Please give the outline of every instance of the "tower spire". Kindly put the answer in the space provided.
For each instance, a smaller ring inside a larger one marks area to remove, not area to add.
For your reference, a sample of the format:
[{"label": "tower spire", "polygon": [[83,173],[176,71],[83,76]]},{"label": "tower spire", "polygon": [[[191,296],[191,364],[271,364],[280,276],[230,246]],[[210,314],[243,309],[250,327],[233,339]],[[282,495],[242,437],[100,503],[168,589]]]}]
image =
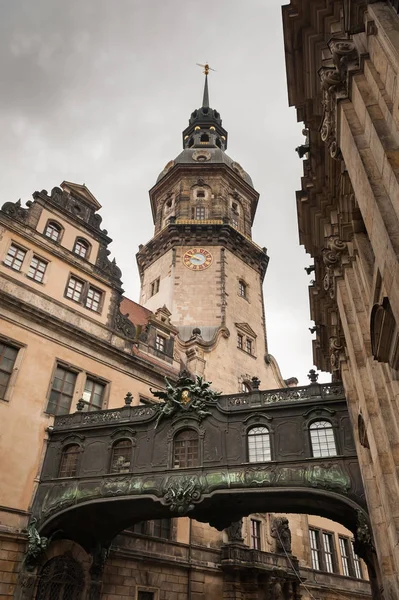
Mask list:
[{"label": "tower spire", "polygon": [[209,102],[209,98],[208,77],[209,71],[215,71],[215,69],[211,68],[208,63],[203,64],[197,63],[198,66],[202,67],[205,78],[202,103],[201,107],[193,111],[189,120],[189,125],[183,132],[183,148],[187,148],[209,147],[207,148],[217,147],[224,151],[227,147],[227,132],[222,126],[222,121],[220,115],[217,110],[211,108]]},{"label": "tower spire", "polygon": [[210,67],[208,63],[203,64],[197,63],[196,64],[204,69],[203,73],[205,74],[205,80],[203,96],[202,108],[209,108],[209,99],[208,80],[208,75],[210,70],[215,71],[214,69]]},{"label": "tower spire", "polygon": [[208,75],[206,72],[205,76],[205,80],[203,96],[202,107],[205,108],[209,108],[209,100],[208,81]]}]

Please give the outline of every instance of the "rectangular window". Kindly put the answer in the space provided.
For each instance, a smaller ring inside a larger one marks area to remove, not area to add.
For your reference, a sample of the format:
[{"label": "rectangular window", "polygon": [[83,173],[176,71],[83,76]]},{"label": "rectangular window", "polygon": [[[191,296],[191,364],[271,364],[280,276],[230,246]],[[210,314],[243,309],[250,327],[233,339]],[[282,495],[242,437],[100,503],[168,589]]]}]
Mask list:
[{"label": "rectangular window", "polygon": [[99,312],[100,306],[101,304],[102,292],[90,286],[89,287],[85,304],[86,308],[87,308],[96,312]]},{"label": "rectangular window", "polygon": [[339,543],[341,558],[343,573],[346,576],[351,576],[351,570],[349,550],[349,541],[347,538],[339,537]]},{"label": "rectangular window", "polygon": [[334,545],[333,534],[324,532],[322,534],[323,542],[324,558],[325,566],[325,570],[330,573],[335,573],[334,554]]},{"label": "rectangular window", "polygon": [[312,565],[313,570],[321,570],[320,551],[320,541],[319,530],[309,529]]},{"label": "rectangular window", "polygon": [[150,295],[151,297],[158,293],[160,285],[160,278],[158,277],[157,279],[150,283]]},{"label": "rectangular window", "polygon": [[171,539],[171,519],[159,519],[153,521],[153,536],[165,539]]},{"label": "rectangular window", "polygon": [[257,520],[253,519],[250,519],[251,531],[250,538],[251,544],[251,548],[258,550],[261,550],[261,522]]},{"label": "rectangular window", "polygon": [[37,282],[42,283],[44,278],[45,273],[48,263],[36,256],[33,256],[31,262],[27,276]]},{"label": "rectangular window", "polygon": [[103,407],[104,396],[106,387],[105,384],[100,382],[93,378],[87,377],[83,394],[82,398],[88,405],[88,411],[101,410]]},{"label": "rectangular window", "polygon": [[205,209],[205,207],[201,206],[197,206],[195,212],[195,218],[198,220],[204,220],[206,216]]},{"label": "rectangular window", "polygon": [[351,540],[351,545],[353,560],[355,577],[362,579],[363,577],[360,560],[356,553],[355,552],[354,546],[354,542],[355,541]]},{"label": "rectangular window", "polygon": [[162,336],[157,334],[156,337],[155,345],[156,349],[157,350],[161,352],[165,352],[165,347],[166,339]]},{"label": "rectangular window", "polygon": [[66,297],[71,299],[76,302],[80,302],[81,300],[84,284],[84,282],[80,280],[73,276],[70,276],[66,292]]},{"label": "rectangular window", "polygon": [[0,398],[4,399],[5,395],[12,373],[18,352],[17,348],[10,346],[0,341]]},{"label": "rectangular window", "polygon": [[246,298],[247,294],[247,288],[246,284],[242,281],[239,281],[239,294],[241,297]]},{"label": "rectangular window", "polygon": [[69,414],[77,377],[76,373],[60,366],[57,366],[53,382],[47,407],[47,412],[54,415]]},{"label": "rectangular window", "polygon": [[239,349],[243,349],[243,336],[240,334],[238,334],[237,337],[237,344]]},{"label": "rectangular window", "polygon": [[4,264],[17,271],[20,271],[26,254],[25,250],[13,243],[12,243],[4,260]]},{"label": "rectangular window", "polygon": [[250,354],[252,354],[253,348],[252,340],[251,340],[247,338],[246,341],[246,352]]}]

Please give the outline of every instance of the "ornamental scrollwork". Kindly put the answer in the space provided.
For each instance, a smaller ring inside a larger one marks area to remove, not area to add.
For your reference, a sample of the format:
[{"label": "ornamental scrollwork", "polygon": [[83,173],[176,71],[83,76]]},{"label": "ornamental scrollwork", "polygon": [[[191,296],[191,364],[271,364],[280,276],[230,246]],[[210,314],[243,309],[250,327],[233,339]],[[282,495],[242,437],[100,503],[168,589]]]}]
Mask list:
[{"label": "ornamental scrollwork", "polygon": [[348,93],[348,72],[349,64],[358,64],[358,54],[354,42],[349,39],[333,39],[329,41],[328,46],[330,50],[333,64],[329,66],[324,66],[319,69],[319,74],[321,85],[323,113],[323,118],[320,130],[321,140],[325,142],[329,149],[330,155],[334,160],[340,158],[340,151],[337,140],[337,118],[336,109],[338,100],[347,97]]},{"label": "ornamental scrollwork", "polygon": [[156,429],[163,418],[171,417],[180,412],[184,412],[194,414],[201,421],[207,416],[211,414],[208,409],[210,405],[215,404],[218,398],[221,394],[210,389],[211,382],[206,382],[202,377],[197,376],[195,382],[190,376],[188,372],[183,372],[174,386],[165,376],[166,387],[166,391],[154,391],[150,388],[153,395],[163,401],[159,403],[154,402],[153,407],[157,409],[158,414],[154,429]]},{"label": "ornamental scrollwork", "polygon": [[342,253],[346,251],[348,245],[337,237],[339,236],[330,236],[327,241],[326,247],[324,248],[322,253],[323,263],[325,267],[325,274],[323,280],[323,287],[332,299],[335,297],[335,270],[341,266]]},{"label": "ornamental scrollwork", "polygon": [[28,209],[22,208],[21,205],[21,201],[20,199],[14,203],[12,202],[7,202],[2,206],[1,211],[13,219],[21,221],[26,221],[28,216]]},{"label": "ornamental scrollwork", "polygon": [[196,477],[188,477],[176,478],[172,478],[167,481],[167,488],[164,494],[164,504],[169,505],[171,512],[176,512],[180,515],[184,515],[193,510],[194,508],[194,502],[198,502],[201,497],[201,487]]}]

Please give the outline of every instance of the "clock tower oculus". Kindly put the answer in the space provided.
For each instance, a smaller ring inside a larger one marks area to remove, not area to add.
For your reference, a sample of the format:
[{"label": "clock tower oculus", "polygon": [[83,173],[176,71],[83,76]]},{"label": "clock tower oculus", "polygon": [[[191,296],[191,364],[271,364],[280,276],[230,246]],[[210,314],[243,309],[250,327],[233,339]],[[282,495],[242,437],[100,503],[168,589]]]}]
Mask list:
[{"label": "clock tower oculus", "polygon": [[183,256],[183,264],[188,268],[195,271],[199,271],[207,269],[211,265],[213,261],[213,257],[211,253],[207,250],[200,247],[195,247],[197,248],[192,248],[186,251]]}]

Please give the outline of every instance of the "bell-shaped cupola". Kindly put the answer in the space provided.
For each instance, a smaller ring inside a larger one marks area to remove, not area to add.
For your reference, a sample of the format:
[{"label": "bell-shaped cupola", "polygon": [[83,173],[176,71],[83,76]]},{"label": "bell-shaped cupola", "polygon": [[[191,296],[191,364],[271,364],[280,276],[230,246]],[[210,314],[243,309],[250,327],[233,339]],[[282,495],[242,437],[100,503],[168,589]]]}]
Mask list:
[{"label": "bell-shaped cupola", "polygon": [[183,132],[183,149],[192,148],[217,147],[224,151],[227,149],[227,132],[222,126],[222,121],[219,112],[209,106],[208,74],[209,70],[209,65],[204,65],[205,81],[202,105],[199,109],[194,110],[190,117],[188,126]]}]

